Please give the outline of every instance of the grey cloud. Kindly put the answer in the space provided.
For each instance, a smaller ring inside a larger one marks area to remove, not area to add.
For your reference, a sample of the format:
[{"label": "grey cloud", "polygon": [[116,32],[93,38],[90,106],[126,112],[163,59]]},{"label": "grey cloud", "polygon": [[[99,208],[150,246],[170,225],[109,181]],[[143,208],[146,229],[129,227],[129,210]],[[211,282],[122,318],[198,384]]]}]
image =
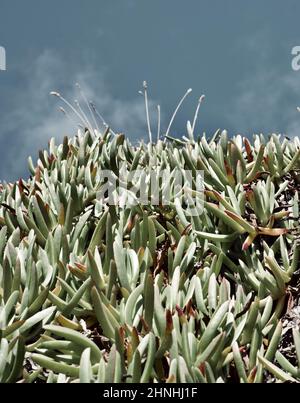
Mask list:
[{"label": "grey cloud", "polygon": [[[232,115],[232,120],[237,127],[250,127],[257,131],[260,127],[264,127],[268,128],[269,132],[274,131],[279,127],[288,135],[293,136],[300,134],[300,116],[296,109],[298,104],[297,99],[300,99],[300,77],[294,72],[283,75],[278,80],[278,75],[275,71],[271,72],[257,71],[253,76],[240,84],[240,94],[235,100],[233,104]],[[287,98],[294,99],[294,107],[286,108],[286,102]]]},{"label": "grey cloud", "polygon": [[[26,162],[29,155],[36,157],[39,149],[44,148],[51,137],[55,137],[59,142],[65,134],[71,136],[77,133],[77,127],[58,110],[59,106],[63,106],[66,110],[69,109],[57,99],[50,97],[49,92],[55,90],[62,90],[62,94],[71,104],[76,99],[80,100],[80,94],[74,83],[79,83],[89,101],[93,101],[99,111],[113,130],[125,132],[134,141],[147,137],[144,100],[133,85],[133,96],[131,100],[118,99],[112,96],[109,88],[106,84],[104,69],[97,71],[89,66],[78,66],[79,72],[75,70],[69,73],[67,86],[66,81],[65,65],[62,57],[52,51],[47,50],[40,55],[31,69],[25,72],[26,87],[22,91],[18,89],[11,100],[13,106],[0,123],[1,133],[5,133],[1,140],[3,148],[8,138],[11,144],[5,156],[5,163],[1,164],[1,176],[3,180],[14,180],[23,175],[26,168]],[[149,104],[152,114],[156,114],[155,103],[151,100]],[[78,118],[70,113],[74,122],[79,122]],[[11,143],[11,136],[15,138]],[[153,123],[157,122],[155,116]]]},{"label": "grey cloud", "polygon": [[229,116],[229,121],[232,126],[239,127],[241,131],[252,129],[252,133],[242,133],[251,135],[254,132],[266,130],[265,134],[279,131],[283,134],[291,136],[300,135],[300,115],[295,108],[299,105],[300,99],[300,73],[294,72],[291,66],[292,57],[290,54],[290,49],[285,48],[285,64],[282,65],[283,60],[278,61],[274,60],[273,50],[270,45],[272,39],[265,30],[256,33],[246,41],[238,44],[248,51],[249,59],[252,63],[251,68],[245,76],[237,82],[235,93],[230,101],[231,109]]}]

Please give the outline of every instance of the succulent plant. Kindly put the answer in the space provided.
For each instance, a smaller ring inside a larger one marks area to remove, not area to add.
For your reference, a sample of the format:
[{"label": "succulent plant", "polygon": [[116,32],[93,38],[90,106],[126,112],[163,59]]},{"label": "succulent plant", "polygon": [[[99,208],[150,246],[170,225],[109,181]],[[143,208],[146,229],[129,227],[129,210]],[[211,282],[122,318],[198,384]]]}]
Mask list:
[{"label": "succulent plant", "polygon": [[[248,383],[300,381],[300,345],[299,326],[293,329],[296,364],[291,363],[278,349],[284,330],[281,318],[293,305],[291,283],[299,277],[299,237],[300,141],[297,137],[290,141],[274,134],[269,139],[256,135],[252,142],[239,136],[229,139],[226,131],[218,130],[212,138],[194,136],[195,123],[188,125],[188,136],[180,140],[167,135],[167,140],[133,146],[124,135],[118,135],[107,129],[104,133],[88,128],[79,130],[78,135],[58,145],[51,139],[47,150],[41,151],[36,165],[29,159],[30,178],[12,183],[2,183],[0,196],[0,382],[128,382],[195,382],[199,383],[234,382]],[[138,169],[148,175],[150,171],[167,169],[171,176],[176,170],[204,171],[204,212],[191,217],[174,192],[169,205],[137,204],[133,206],[104,204],[97,196],[104,185],[100,175],[103,170],[112,170],[118,179],[121,166],[127,173]]]}]

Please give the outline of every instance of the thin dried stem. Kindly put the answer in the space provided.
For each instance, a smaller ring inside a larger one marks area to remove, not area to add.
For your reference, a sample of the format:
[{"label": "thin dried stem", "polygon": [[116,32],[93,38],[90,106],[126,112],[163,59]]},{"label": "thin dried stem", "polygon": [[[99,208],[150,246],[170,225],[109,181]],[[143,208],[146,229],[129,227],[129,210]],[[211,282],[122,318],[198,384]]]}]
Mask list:
[{"label": "thin dried stem", "polygon": [[159,141],[160,137],[161,121],[161,112],[160,105],[157,105],[158,118],[157,131],[157,142]]},{"label": "thin dried stem", "polygon": [[78,100],[76,100],[78,99],[74,100],[75,104],[77,107],[80,113],[81,113],[87,124],[86,126],[88,127],[91,132],[93,132],[93,130],[92,126],[87,117],[85,113],[81,107],[81,106]]},{"label": "thin dried stem", "polygon": [[198,114],[200,109],[200,107],[205,98],[205,95],[201,95],[201,97],[199,98],[197,107],[195,113],[192,125],[192,134],[194,134],[194,132],[196,124],[198,118]]},{"label": "thin dried stem", "polygon": [[83,92],[79,83],[76,83],[76,86],[78,89],[82,98],[87,106],[91,116],[94,122],[96,130],[97,129],[99,133],[100,131],[100,130],[96,119],[89,102],[88,101],[84,93],[84,90]]},{"label": "thin dried stem", "polygon": [[59,107],[59,111],[63,113],[70,121],[76,128],[77,126],[83,129],[83,126],[75,121],[70,115],[63,107]]},{"label": "thin dried stem", "polygon": [[166,132],[165,135],[166,136],[168,136],[172,125],[177,113],[180,108],[182,104],[186,98],[192,91],[192,90],[193,89],[189,88],[179,102],[172,116]]},{"label": "thin dried stem", "polygon": [[152,143],[152,135],[150,122],[149,111],[148,99],[147,88],[147,83],[145,80],[143,83],[143,89],[145,101],[146,118],[147,122],[148,132],[149,138],[149,142]]},{"label": "thin dried stem", "polygon": [[68,102],[60,93],[52,91],[51,93],[50,91],[50,95],[56,96],[57,97],[69,107],[80,120],[83,124],[85,127],[86,123],[80,114],[73,106],[73,105]]}]

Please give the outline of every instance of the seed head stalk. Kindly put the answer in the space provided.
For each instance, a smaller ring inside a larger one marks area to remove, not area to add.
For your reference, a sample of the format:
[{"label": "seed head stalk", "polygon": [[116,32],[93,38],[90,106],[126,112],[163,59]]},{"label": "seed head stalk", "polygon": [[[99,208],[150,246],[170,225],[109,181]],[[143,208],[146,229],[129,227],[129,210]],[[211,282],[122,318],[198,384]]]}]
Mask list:
[{"label": "seed head stalk", "polygon": [[194,132],[196,124],[198,118],[198,114],[200,109],[200,107],[205,98],[205,95],[201,95],[201,97],[199,98],[197,107],[195,113],[192,125],[192,134],[194,134]]},{"label": "seed head stalk", "polygon": [[145,80],[143,83],[143,90],[145,102],[146,117],[148,130],[149,140],[150,144],[152,144],[152,135],[150,122],[149,111],[148,99],[147,88],[147,83]]},{"label": "seed head stalk", "polygon": [[158,118],[157,129],[157,142],[159,141],[160,137],[161,121],[161,112],[160,105],[157,105]]},{"label": "seed head stalk", "polygon": [[165,140],[163,141],[166,141],[167,135],[168,137],[172,125],[177,113],[180,108],[182,104],[186,98],[192,91],[192,90],[193,89],[189,88],[179,102],[172,116],[168,126],[167,130],[165,134]]},{"label": "seed head stalk", "polygon": [[78,89],[82,98],[87,106],[88,109],[95,125],[95,127],[99,133],[100,131],[98,124],[96,120],[95,115],[92,110],[90,104],[87,99],[84,93],[81,88],[80,84],[78,83],[76,83],[76,86]]}]

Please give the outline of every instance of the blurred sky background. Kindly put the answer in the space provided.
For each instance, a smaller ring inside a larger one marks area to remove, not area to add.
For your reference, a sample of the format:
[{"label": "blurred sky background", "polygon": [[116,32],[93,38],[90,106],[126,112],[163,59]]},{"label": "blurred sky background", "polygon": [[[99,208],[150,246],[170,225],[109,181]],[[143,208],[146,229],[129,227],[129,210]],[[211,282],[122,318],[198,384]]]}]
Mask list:
[{"label": "blurred sky background", "polygon": [[171,134],[178,136],[185,134],[186,120],[192,119],[199,95],[205,94],[206,98],[201,110],[196,133],[205,131],[209,136],[218,128],[226,128],[231,135],[239,133],[250,136],[254,133],[284,133],[290,136],[300,134],[300,114],[295,110],[300,103],[300,71],[296,72],[291,69],[291,49],[300,44],[300,2],[296,0],[254,0],[247,2],[240,0],[106,0],[25,0],[0,0],[0,46],[6,47],[7,71],[0,71],[0,179],[9,181],[27,176],[27,155],[36,156],[39,149],[46,146],[49,138],[54,136],[59,141],[65,135],[74,135],[77,129],[58,110],[60,103],[48,94],[52,90],[60,91],[70,102],[79,97],[74,84],[78,82],[114,130],[124,132],[133,140],[146,138],[146,123],[143,99],[138,93],[145,79],[148,83],[153,126],[156,124],[156,103],[161,105],[164,130],[179,99],[190,86],[193,90],[176,119]]}]

